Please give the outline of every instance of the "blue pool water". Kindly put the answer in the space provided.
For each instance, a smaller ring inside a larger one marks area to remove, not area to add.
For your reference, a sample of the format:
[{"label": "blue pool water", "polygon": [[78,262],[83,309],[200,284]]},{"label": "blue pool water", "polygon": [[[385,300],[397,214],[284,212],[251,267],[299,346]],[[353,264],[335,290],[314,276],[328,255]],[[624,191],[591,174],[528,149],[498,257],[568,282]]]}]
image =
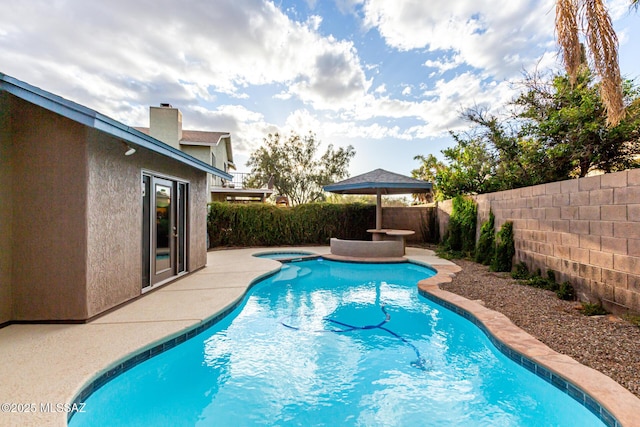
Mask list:
[{"label": "blue pool water", "polygon": [[483,333],[469,321],[417,294],[416,282],[433,274],[432,270],[413,264],[354,264],[315,259],[283,265],[278,273],[263,280],[252,288],[242,304],[218,323],[191,339],[138,365],[104,385],[86,400],[85,413],[76,413],[69,424],[74,427],[103,425],[162,426],[534,426],[603,426],[594,415],[570,397],[500,353]]}]

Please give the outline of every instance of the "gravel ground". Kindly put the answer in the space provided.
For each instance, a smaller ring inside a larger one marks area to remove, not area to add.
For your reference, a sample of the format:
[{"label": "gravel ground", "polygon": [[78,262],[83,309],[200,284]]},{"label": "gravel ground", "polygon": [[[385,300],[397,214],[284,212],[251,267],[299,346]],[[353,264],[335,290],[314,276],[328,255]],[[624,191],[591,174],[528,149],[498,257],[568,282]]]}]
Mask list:
[{"label": "gravel ground", "polygon": [[553,292],[519,284],[506,273],[498,273],[490,272],[487,267],[466,260],[454,260],[462,269],[450,283],[441,287],[472,300],[481,300],[486,307],[502,313],[512,320],[515,324],[556,351],[569,356],[581,363],[600,371],[613,379],[640,398],[640,328],[616,316],[611,315],[587,317],[578,311],[580,304],[576,302],[559,300]]}]

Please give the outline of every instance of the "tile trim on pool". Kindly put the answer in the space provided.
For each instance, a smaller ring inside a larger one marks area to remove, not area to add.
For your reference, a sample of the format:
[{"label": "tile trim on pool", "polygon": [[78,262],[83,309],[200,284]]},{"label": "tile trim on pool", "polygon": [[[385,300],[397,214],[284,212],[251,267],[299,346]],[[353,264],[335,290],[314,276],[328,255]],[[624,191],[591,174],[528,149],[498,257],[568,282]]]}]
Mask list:
[{"label": "tile trim on pool", "polygon": [[[107,369],[85,385],[76,395],[71,403],[78,405],[85,402],[93,393],[113,379],[138,365],[143,362],[155,356],[171,349],[191,338],[203,332],[220,321],[243,303],[247,293],[260,281],[278,273],[280,268],[273,270],[254,278],[245,291],[239,298],[224,309],[205,320],[173,336],[170,336],[160,342],[148,348],[133,353],[129,356]],[[67,418],[68,423],[76,412],[74,411],[69,411]]]},{"label": "tile trim on pool", "polygon": [[[560,376],[553,373],[549,370],[511,348],[495,337],[487,327],[469,312],[459,307],[433,295],[424,290],[419,290],[421,295],[470,321],[483,332],[497,349],[510,359],[538,376],[547,382],[569,395],[588,409],[609,427],[621,427],[615,418],[609,412],[582,390]],[[589,398],[589,404],[586,403]]]},{"label": "tile trim on pool", "polygon": [[[456,266],[438,266],[438,274],[432,277],[419,282],[418,287],[421,295],[469,320],[479,328],[501,352],[512,360],[572,397],[600,419],[608,427],[629,427],[638,425],[637,415],[640,411],[640,399],[606,375],[580,364],[570,357],[559,354],[518,327],[502,314],[489,309],[478,303],[441,289],[439,285],[448,283],[460,268]],[[569,375],[561,375],[562,368],[571,372]],[[522,352],[513,348],[520,347]],[[578,385],[582,381],[585,386]]]}]

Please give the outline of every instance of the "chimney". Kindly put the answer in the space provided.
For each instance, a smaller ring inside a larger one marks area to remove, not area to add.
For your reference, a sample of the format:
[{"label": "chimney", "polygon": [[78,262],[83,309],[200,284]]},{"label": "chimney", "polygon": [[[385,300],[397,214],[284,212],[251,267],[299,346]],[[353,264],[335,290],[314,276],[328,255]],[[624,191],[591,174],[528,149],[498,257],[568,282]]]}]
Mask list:
[{"label": "chimney", "polygon": [[161,103],[159,107],[150,107],[150,126],[149,135],[175,148],[180,149],[179,141],[182,139],[182,114],[177,108],[173,108],[170,103]]}]

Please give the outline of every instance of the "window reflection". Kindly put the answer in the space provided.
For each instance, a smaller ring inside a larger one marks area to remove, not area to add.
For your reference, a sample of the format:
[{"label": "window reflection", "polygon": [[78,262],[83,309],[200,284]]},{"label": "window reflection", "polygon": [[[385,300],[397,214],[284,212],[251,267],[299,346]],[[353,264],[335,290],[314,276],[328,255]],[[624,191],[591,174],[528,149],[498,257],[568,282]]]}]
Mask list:
[{"label": "window reflection", "polygon": [[163,185],[156,184],[155,188],[156,194],[156,256],[155,260],[156,264],[155,273],[171,268],[170,253],[170,231],[171,227],[170,220],[171,198],[171,187]]}]

